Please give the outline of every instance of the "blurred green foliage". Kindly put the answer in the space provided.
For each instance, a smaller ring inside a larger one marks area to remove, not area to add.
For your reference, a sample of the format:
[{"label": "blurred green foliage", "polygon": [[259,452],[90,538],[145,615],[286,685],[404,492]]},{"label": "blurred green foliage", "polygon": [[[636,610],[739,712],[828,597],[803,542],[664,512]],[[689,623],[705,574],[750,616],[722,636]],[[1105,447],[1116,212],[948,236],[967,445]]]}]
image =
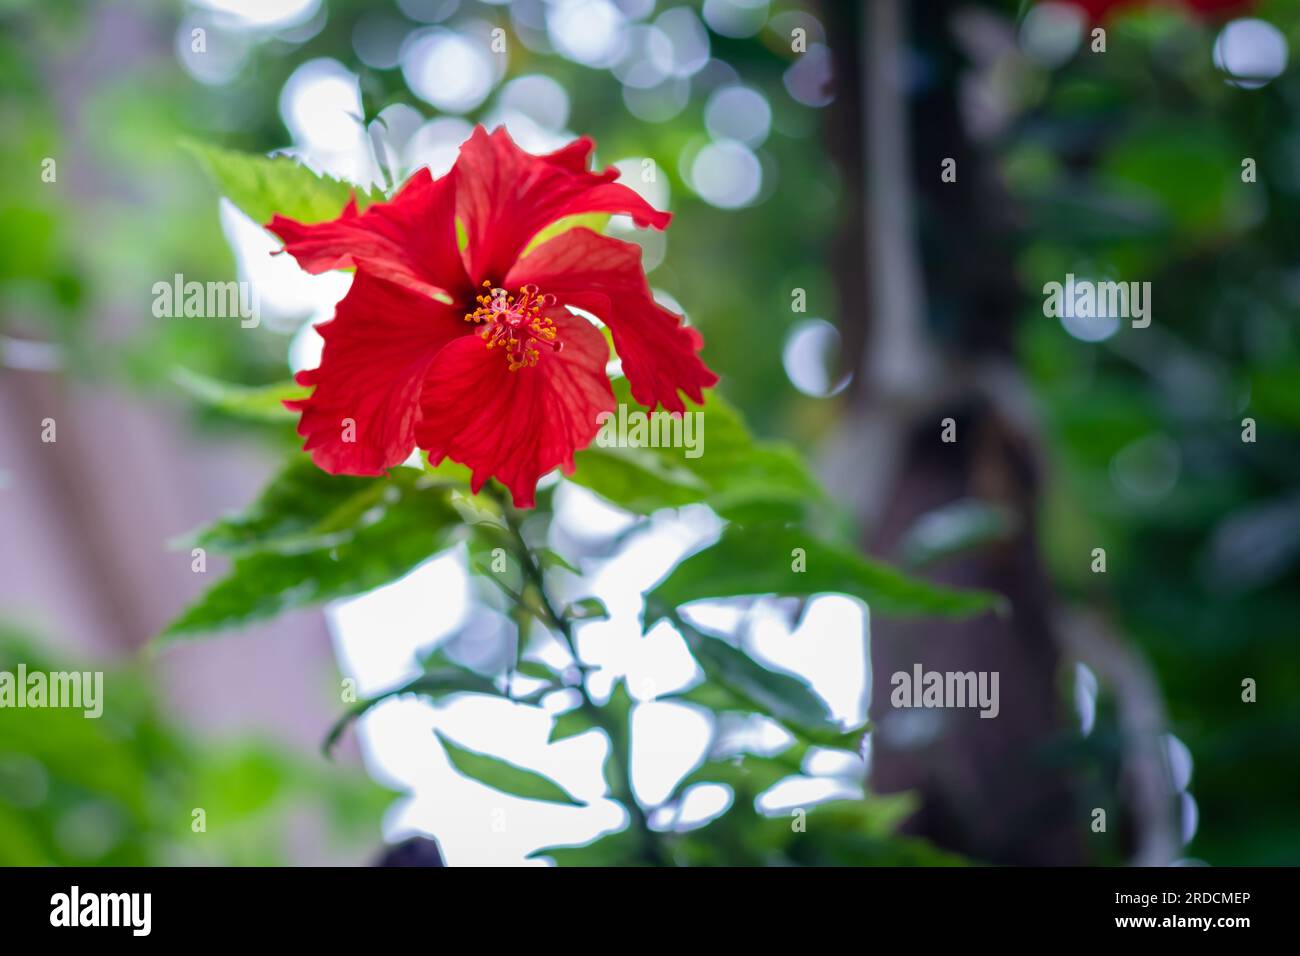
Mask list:
[{"label": "blurred green foliage", "polygon": [[[0,865],[283,865],[292,861],[362,862],[377,852],[376,820],[394,796],[352,770],[319,763],[276,746],[247,742],[204,743],[179,730],[154,698],[149,673],[141,666],[108,668],[103,679],[103,716],[88,719],[79,709],[0,709]],[[55,659],[28,637],[0,629],[0,671],[15,672],[20,661],[28,671],[99,670],[103,665]]]},{"label": "blurred green foliage", "polygon": [[[1112,26],[1106,56],[1082,55],[1058,73],[1003,146],[1005,175],[1028,216],[1019,266],[1032,305],[1022,321],[1020,355],[1045,415],[1052,466],[1042,538],[1056,578],[1071,600],[1100,609],[1114,627],[1139,645],[1157,674],[1175,734],[1192,752],[1191,792],[1200,818],[1186,854],[1216,864],[1293,864],[1300,859],[1300,774],[1300,657],[1294,646],[1300,616],[1300,337],[1297,327],[1300,189],[1295,165],[1300,74],[1293,68],[1259,90],[1226,84],[1208,54],[1215,28],[1166,11],[1151,10],[1124,17]],[[1152,284],[1154,323],[1147,329],[1121,327],[1101,344],[1079,341],[1041,314],[1034,284],[1069,272]],[[1291,1],[1259,3],[1258,13],[1283,31],[1292,51],[1300,48],[1298,6]],[[1121,746],[1113,716],[1104,706],[1090,744],[1106,764]],[[1096,546],[1107,549],[1107,574],[1091,574],[1089,554]],[[1242,680],[1258,682],[1258,702],[1242,702]],[[1243,182],[1243,159],[1257,163],[1258,182]],[[1246,417],[1256,421],[1256,442],[1242,441]]]}]

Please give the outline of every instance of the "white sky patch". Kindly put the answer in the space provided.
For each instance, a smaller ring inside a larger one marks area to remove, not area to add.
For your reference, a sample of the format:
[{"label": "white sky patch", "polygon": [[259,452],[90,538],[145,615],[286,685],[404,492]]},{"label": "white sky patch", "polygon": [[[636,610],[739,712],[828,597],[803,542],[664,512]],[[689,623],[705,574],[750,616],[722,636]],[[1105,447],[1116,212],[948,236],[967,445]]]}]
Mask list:
[{"label": "white sky patch", "polygon": [[223,197],[220,203],[220,219],[223,232],[235,256],[239,278],[250,283],[254,289],[267,326],[273,328],[298,328],[327,320],[332,317],[335,307],[351,286],[352,277],[350,273],[332,272],[315,275],[304,272],[292,256],[280,252],[281,242]]},{"label": "white sky patch", "polygon": [[868,671],[866,615],[862,605],[854,599],[839,595],[826,595],[811,599],[800,626],[794,632],[788,629],[783,616],[762,603],[756,606],[751,623],[751,650],[757,658],[804,677],[825,700],[835,718],[848,725],[856,726],[866,719],[867,676]]},{"label": "white sky patch", "polygon": [[673,811],[666,812],[652,819],[652,825],[660,826],[665,829],[682,830],[697,828],[729,809],[733,802],[733,795],[731,789],[725,785],[712,783],[699,783],[686,788],[683,792],[679,806]]},{"label": "white sky patch", "polygon": [[460,148],[472,133],[473,127],[469,122],[458,117],[441,117],[431,120],[418,128],[407,141],[402,151],[403,167],[407,174],[427,166],[433,176],[438,177],[450,171],[459,153]]},{"label": "white sky patch", "polygon": [[612,163],[621,172],[618,182],[630,188],[656,209],[667,211],[670,207],[670,187],[665,172],[659,169],[653,160],[642,157],[628,157]]},{"label": "white sky patch", "polygon": [[787,812],[794,808],[807,807],[833,799],[861,798],[863,787],[832,778],[820,777],[816,778],[792,776],[780,781],[759,797],[756,803],[759,810],[770,815]]},{"label": "white sky patch", "polygon": [[336,60],[322,58],[307,61],[293,71],[281,92],[279,103],[282,117],[295,142],[308,149],[329,153],[354,149],[364,143],[364,130],[358,118],[363,114],[358,77]]},{"label": "white sky patch", "polygon": [[327,620],[334,635],[340,666],[357,681],[360,696],[369,696],[404,682],[420,674],[418,656],[461,623],[468,607],[468,577],[458,553],[446,553],[426,562],[396,582],[358,596],[334,602],[326,610]]},{"label": "white sky patch", "polygon": [[702,760],[711,735],[711,722],[698,708],[667,702],[651,702],[635,707],[632,720],[633,764],[633,789],[645,804],[656,805],[667,800],[674,785]]}]

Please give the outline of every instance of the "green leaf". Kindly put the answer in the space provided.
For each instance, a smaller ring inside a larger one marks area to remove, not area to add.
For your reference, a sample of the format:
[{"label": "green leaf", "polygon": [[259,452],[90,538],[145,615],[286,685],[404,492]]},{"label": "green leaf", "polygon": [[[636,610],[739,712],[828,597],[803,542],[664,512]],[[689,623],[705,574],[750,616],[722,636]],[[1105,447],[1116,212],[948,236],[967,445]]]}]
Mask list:
[{"label": "green leaf", "polygon": [[549,666],[538,661],[524,660],[519,662],[515,668],[515,672],[531,679],[553,682],[556,676]]},{"label": "green leaf", "polygon": [[1007,509],[989,502],[976,499],[957,500],[923,515],[905,532],[899,546],[899,555],[906,567],[916,568],[1005,539],[1016,530],[1017,522],[1015,515]]},{"label": "green leaf", "polygon": [[557,716],[554,721],[547,743],[553,743],[589,731],[597,726],[590,715],[582,706],[578,706]]},{"label": "green leaf", "polygon": [[[661,696],[661,700],[689,703],[717,713],[732,711],[754,711],[759,707],[750,697],[723,684],[715,672],[715,677],[703,681],[683,691]],[[863,737],[871,728],[870,722],[849,729],[830,723],[829,719],[815,723],[799,723],[787,718],[785,724],[794,735],[806,744],[859,752]],[[797,697],[802,695],[800,691],[792,691]]]},{"label": "green leaf", "polygon": [[446,483],[455,489],[451,501],[466,524],[504,532],[508,531],[508,526],[500,507],[491,495],[485,493],[479,494],[472,493],[467,485],[460,485],[454,470],[442,471],[442,467],[449,463],[445,461],[436,472],[439,481]]},{"label": "green leaf", "polygon": [[673,789],[673,798],[679,797],[689,787],[702,783],[719,783],[729,785],[735,793],[752,800],[783,779],[802,776],[802,771],[797,761],[792,762],[781,755],[769,756],[742,754],[732,759],[706,761],[681,779]]},{"label": "green leaf", "polygon": [[631,766],[631,720],[634,704],[627,685],[627,678],[623,676],[614,681],[608,700],[598,707],[602,718],[601,724],[610,738],[610,749],[604,761],[603,774],[611,796],[629,807],[636,798],[617,771],[619,763],[626,767]]},{"label": "green leaf", "polygon": [[173,374],[173,380],[194,398],[205,405],[235,417],[259,421],[276,422],[292,422],[297,414],[284,407],[283,401],[306,398],[310,390],[291,381],[264,386],[254,387],[224,382],[184,368],[179,368]]},{"label": "green leaf", "polygon": [[643,854],[643,844],[631,827],[622,830],[604,833],[585,844],[542,848],[529,854],[530,859],[549,857],[559,866],[609,867],[641,865],[647,864]]},{"label": "green leaf", "polygon": [[[421,486],[422,475],[412,470],[397,469],[391,478],[349,479],[363,485],[325,514],[313,508],[311,514],[275,492],[283,510],[264,508],[247,520],[231,519],[214,539],[227,542],[244,534],[268,550],[240,550],[228,575],[166,628],[161,636],[167,638],[237,626],[317,602],[367,591],[396,579],[451,543],[450,535],[459,525],[458,515],[448,503],[446,489]],[[319,505],[336,500],[328,495]]]},{"label": "green leaf", "polygon": [[600,708],[609,720],[615,741],[624,745],[628,742],[630,731],[630,719],[635,703],[629,691],[626,675],[615,680],[611,688],[610,695],[606,702]]},{"label": "green leaf", "polygon": [[502,759],[460,747],[435,730],[435,734],[446,751],[450,761],[460,773],[493,788],[513,796],[575,806],[585,806],[552,780],[534,771],[525,769]]},{"label": "green leaf", "polygon": [[426,470],[431,474],[435,475],[451,484],[462,485],[468,488],[471,482],[472,472],[470,468],[449,458],[445,458],[436,466],[430,464],[427,453],[421,455]]},{"label": "green leaf", "polygon": [[690,703],[716,712],[741,709],[747,706],[747,702],[716,682],[705,680],[685,690],[661,696],[660,699]]},{"label": "green leaf", "polygon": [[314,172],[294,159],[282,156],[271,157],[229,150],[190,140],[184,140],[181,145],[194,156],[223,194],[255,222],[265,225],[276,213],[303,223],[316,223],[336,218],[354,195],[359,209],[383,198],[381,194]]},{"label": "green leaf", "polygon": [[823,700],[805,681],[791,674],[771,670],[723,640],[699,630],[675,617],[674,622],[705,673],[707,680],[721,685],[742,704],[756,711],[793,726],[825,730],[835,726]]},{"label": "green leaf", "polygon": [[684,833],[674,847],[674,857],[681,866],[734,865],[878,866],[959,865],[965,861],[935,849],[925,842],[893,833],[900,820],[914,809],[914,801],[904,794],[859,799],[827,801],[798,811],[804,818],[804,827],[794,829],[789,812],[769,816],[757,813],[752,801],[738,799],[727,811],[700,828]]},{"label": "green leaf", "polygon": [[[648,628],[672,609],[696,600],[754,595],[804,596],[835,591],[854,596],[866,602],[874,613],[897,615],[969,615],[1002,605],[1004,599],[990,592],[944,588],[904,574],[846,548],[824,542],[799,529],[770,523],[745,527],[733,524],[726,528],[717,542],[685,559],[646,595],[646,624]],[[802,557],[804,571],[793,570]]]},{"label": "green leaf", "polygon": [[296,554],[345,542],[355,526],[386,502],[417,486],[420,474],[410,469],[396,469],[388,478],[366,478],[332,475],[320,469],[305,455],[295,455],[262,491],[256,501],[243,512],[220,519],[190,536],[186,543],[233,555],[262,551]]},{"label": "green leaf", "polygon": [[601,234],[607,226],[612,215],[605,213],[584,213],[564,217],[541,230],[528,244],[521,255],[526,255],[541,244],[573,228],[582,227]]},{"label": "green leaf", "polygon": [[780,833],[786,840],[785,853],[792,863],[808,865],[863,866],[961,866],[967,862],[918,839],[903,836],[894,832],[900,823],[915,810],[916,797],[909,793],[884,795],[869,795],[862,799],[828,801],[808,809],[804,832],[791,836],[784,836],[791,831],[789,816],[770,817],[765,824],[774,835]]},{"label": "green leaf", "polygon": [[580,576],[582,572],[559,553],[550,548],[539,548],[534,553],[543,570],[561,569]]},{"label": "green leaf", "polygon": [[377,704],[387,699],[408,694],[417,694],[436,699],[457,692],[469,692],[502,696],[501,692],[489,678],[461,668],[445,668],[425,673],[401,686],[358,702],[339,718],[331,728],[322,744],[322,752],[328,757],[344,732],[349,726]]},{"label": "green leaf", "polygon": [[605,605],[599,598],[589,597],[573,602],[566,607],[563,613],[564,617],[572,620],[583,621],[605,620],[609,618],[609,612]]},{"label": "green leaf", "polygon": [[842,729],[829,733],[812,735],[808,738],[810,742],[820,746],[848,751],[861,757],[862,752],[863,740],[866,734],[872,730],[872,723],[868,721],[858,726],[847,729]]},{"label": "green leaf", "polygon": [[[824,500],[820,487],[792,448],[782,444],[755,441],[738,413],[715,393],[710,393],[703,407],[687,401],[687,414],[700,412],[702,424],[696,433],[700,455],[691,459],[685,455],[691,449],[668,447],[602,447],[597,441],[576,455],[576,473],[569,478],[625,509],[641,514],[696,503],[707,504],[723,516],[737,518],[758,514],[793,517],[803,514],[809,503]],[[613,382],[616,401],[631,413],[646,411],[632,399],[626,378]]]}]

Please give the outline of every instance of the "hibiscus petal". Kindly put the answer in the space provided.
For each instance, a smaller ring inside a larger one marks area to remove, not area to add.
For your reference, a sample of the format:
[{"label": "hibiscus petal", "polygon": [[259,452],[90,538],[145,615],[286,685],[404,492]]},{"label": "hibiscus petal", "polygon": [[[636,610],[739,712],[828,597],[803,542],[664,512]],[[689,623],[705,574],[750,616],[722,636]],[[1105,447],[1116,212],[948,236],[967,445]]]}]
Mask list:
[{"label": "hibiscus petal", "polygon": [[314,273],[355,266],[428,295],[448,294],[454,300],[464,300],[471,287],[457,244],[455,225],[455,186],[451,175],[434,180],[426,167],[412,176],[392,200],[374,204],[358,214],[354,198],[336,220],[315,224],[303,224],[276,214],[266,228],[285,241],[285,250],[295,257],[304,270]]},{"label": "hibiscus petal", "polygon": [[476,284],[486,279],[498,284],[528,243],[544,227],[566,216],[598,212],[630,214],[638,225],[665,229],[672,216],[654,209],[632,190],[614,181],[619,173],[614,167],[599,173],[586,169],[595,144],[585,136],[551,154],[539,157],[520,150],[503,127],[488,134],[480,125],[462,147],[452,174],[456,177],[457,213],[467,230],[469,271]]},{"label": "hibiscus petal", "polygon": [[604,337],[587,321],[557,308],[548,310],[563,347],[556,353],[544,348],[536,365],[511,372],[502,349],[490,349],[478,335],[466,336],[448,345],[438,356],[425,380],[416,438],[435,464],[446,456],[472,468],[471,488],[476,494],[490,476],[509,487],[516,507],[533,507],[537,479],[559,465],[571,474],[574,453],[589,444],[599,430],[598,414],[614,410],[614,398],[605,370],[610,351]]},{"label": "hibiscus petal", "polygon": [[642,269],[640,247],[578,227],[546,241],[518,262],[502,284],[513,290],[531,282],[560,301],[595,314],[609,326],[635,399],[652,410],[657,403],[669,411],[685,411],[679,389],[697,403],[703,402],[702,390],[717,383],[717,377],[697,355],[704,342],[697,331],[684,325],[682,317],[655,303]]},{"label": "hibiscus petal", "polygon": [[332,474],[377,475],[404,462],[415,448],[415,428],[419,415],[419,397],[424,378],[437,353],[449,342],[466,336],[470,330],[461,311],[389,281],[359,270],[349,291],[337,307],[334,319],[316,326],[325,341],[320,367],[298,373],[298,384],[317,386],[309,398],[285,402],[287,408],[302,412],[297,431],[307,439],[304,446],[318,466]]}]

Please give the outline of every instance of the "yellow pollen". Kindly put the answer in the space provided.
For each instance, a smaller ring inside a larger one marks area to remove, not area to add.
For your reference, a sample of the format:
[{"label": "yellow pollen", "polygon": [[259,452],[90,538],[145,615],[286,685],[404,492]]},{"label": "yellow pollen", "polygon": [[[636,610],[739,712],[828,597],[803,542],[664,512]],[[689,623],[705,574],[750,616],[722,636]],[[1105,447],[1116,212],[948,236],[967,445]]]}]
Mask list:
[{"label": "yellow pollen", "polygon": [[542,313],[542,309],[552,307],[556,301],[553,296],[540,294],[536,286],[526,285],[520,289],[517,296],[509,294],[505,289],[492,287],[489,280],[482,284],[490,291],[476,298],[479,307],[465,316],[465,321],[484,324],[479,334],[489,350],[500,347],[506,351],[509,370],[513,372],[525,367],[536,366],[540,358],[540,347],[544,346],[556,352],[562,348],[553,321]]}]

